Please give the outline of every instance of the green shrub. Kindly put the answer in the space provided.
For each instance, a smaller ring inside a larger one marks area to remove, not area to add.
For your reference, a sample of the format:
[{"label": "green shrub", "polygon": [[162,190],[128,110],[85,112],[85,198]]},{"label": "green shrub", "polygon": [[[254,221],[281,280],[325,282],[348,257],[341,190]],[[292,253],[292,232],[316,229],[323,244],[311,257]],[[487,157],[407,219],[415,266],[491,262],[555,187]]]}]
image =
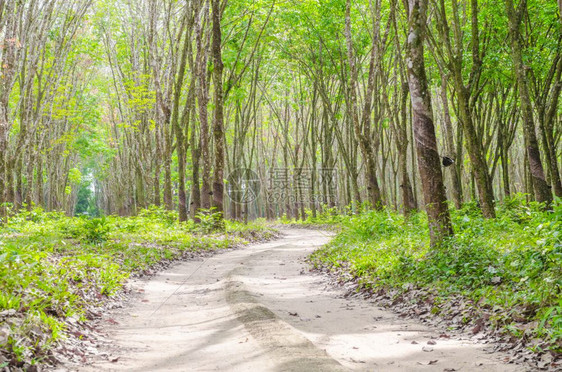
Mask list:
[{"label": "green shrub", "polygon": [[108,238],[110,230],[108,223],[104,217],[100,218],[94,218],[87,221],[83,226],[84,230],[83,236],[86,242],[95,244],[99,244],[106,241]]},{"label": "green shrub", "polygon": [[165,207],[150,206],[149,208],[141,210],[138,215],[138,217],[150,220],[154,220],[162,222],[171,225],[178,221],[179,215],[177,211],[171,211],[164,208]]},{"label": "green shrub", "polygon": [[222,212],[216,212],[216,208],[214,207],[208,209],[202,209],[197,212],[195,216],[199,221],[199,227],[202,232],[206,233],[210,233],[214,231],[224,229],[224,226],[222,218]]}]

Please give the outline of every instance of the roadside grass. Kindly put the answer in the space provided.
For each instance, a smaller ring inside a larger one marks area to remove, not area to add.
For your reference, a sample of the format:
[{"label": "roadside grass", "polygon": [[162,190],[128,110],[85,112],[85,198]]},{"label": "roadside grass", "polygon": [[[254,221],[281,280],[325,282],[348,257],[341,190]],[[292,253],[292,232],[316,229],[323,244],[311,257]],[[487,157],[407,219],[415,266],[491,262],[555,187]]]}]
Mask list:
[{"label": "roadside grass", "polygon": [[[389,211],[370,211],[346,218],[341,231],[332,242],[313,254],[310,259],[316,268],[336,272],[358,282],[359,288],[375,292],[393,293],[398,297],[416,289],[427,290],[433,302],[431,312],[438,315],[442,310],[441,305],[454,298],[463,298],[496,329],[500,329],[514,337],[535,340],[527,345],[534,345],[536,351],[550,350],[554,352],[562,352],[562,201],[558,198],[552,211],[544,212],[537,203],[526,204],[523,195],[517,195],[497,206],[498,217],[493,220],[484,219],[475,204],[468,204],[458,211],[451,210],[456,235],[439,247],[430,250],[426,214],[418,213],[406,219],[402,215]],[[469,323],[471,319],[463,318],[462,322]]]},{"label": "roadside grass", "polygon": [[90,316],[89,309],[97,306],[120,291],[125,281],[132,275],[146,273],[158,263],[181,258],[186,253],[219,250],[259,240],[266,240],[275,236],[275,231],[267,226],[264,221],[255,221],[248,224],[226,220],[223,232],[215,232],[191,221],[179,224],[176,213],[157,208],[142,210],[137,217],[70,218],[59,212],[45,212],[39,209],[29,212],[23,211],[9,219],[8,223],[0,227],[0,369],[9,365],[23,367],[48,361],[50,349],[56,346],[58,341],[69,336],[66,325],[71,321],[86,322]]},{"label": "roadside grass", "polygon": [[299,228],[319,229],[330,230],[338,230],[348,219],[352,213],[351,208],[347,207],[341,210],[336,207],[331,207],[324,205],[317,210],[315,214],[313,214],[312,210],[308,208],[305,209],[305,218],[303,219],[289,218],[285,213],[275,221],[275,225]]}]

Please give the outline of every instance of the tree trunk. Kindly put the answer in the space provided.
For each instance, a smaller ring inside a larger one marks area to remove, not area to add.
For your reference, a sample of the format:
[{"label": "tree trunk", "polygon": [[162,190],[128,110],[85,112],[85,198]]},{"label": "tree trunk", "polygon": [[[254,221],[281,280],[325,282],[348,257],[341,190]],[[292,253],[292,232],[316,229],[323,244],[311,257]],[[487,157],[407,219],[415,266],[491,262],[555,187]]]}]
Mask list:
[{"label": "tree trunk", "polygon": [[426,208],[428,215],[431,243],[434,246],[453,233],[445,192],[435,133],[430,94],[427,83],[424,59],[424,41],[427,6],[429,0],[409,0],[408,18],[409,22],[409,31],[407,47],[407,54],[408,80],[413,112],[413,122],[418,162]]},{"label": "tree trunk", "polygon": [[15,9],[16,1],[8,1],[4,9],[6,19],[2,56],[0,63],[1,70],[0,79],[0,223],[7,212],[2,205],[3,202],[9,201],[9,179],[11,176],[8,169],[8,138],[11,126],[8,115],[9,111],[9,102],[15,74],[15,69],[17,42],[16,30],[17,24]]},{"label": "tree trunk", "polygon": [[531,177],[536,201],[543,203],[549,208],[553,200],[551,189],[546,180],[537,139],[530,96],[525,73],[525,66],[523,62],[520,29],[523,15],[526,14],[526,0],[521,0],[517,10],[514,9],[513,0],[506,0],[506,9],[509,22],[509,31],[510,35],[512,56],[518,87],[523,125],[523,129]]},{"label": "tree trunk", "polygon": [[[550,182],[555,195],[558,197],[562,197],[562,182],[557,161],[556,141],[554,135],[554,123],[558,107],[559,98],[562,88],[562,81],[560,81],[562,73],[562,56],[558,56],[558,61],[556,65],[555,84],[553,88],[548,110],[544,109],[543,111],[544,115],[539,120],[540,127],[542,135],[543,144],[546,154],[545,158],[546,166],[550,174]],[[542,104],[546,105],[546,101]]]},{"label": "tree trunk", "polygon": [[193,83],[190,87],[187,99],[187,109],[184,113],[181,122],[179,111],[181,94],[184,83],[185,74],[187,63],[187,56],[190,51],[190,42],[191,44],[190,29],[184,34],[184,41],[182,49],[179,70],[174,85],[174,91],[172,117],[172,126],[176,136],[178,161],[178,209],[180,222],[187,221],[188,217],[187,207],[186,176],[186,162],[187,148],[186,134],[184,131],[184,125],[186,128],[186,133],[190,122],[190,116],[193,115],[194,107],[194,87]]},{"label": "tree trunk", "polygon": [[212,51],[213,59],[214,101],[214,110],[213,131],[215,155],[214,159],[213,188],[213,205],[222,218],[224,210],[223,200],[224,192],[224,171],[225,153],[223,104],[223,86],[222,82],[223,64],[221,50],[221,11],[220,0],[212,0]]},{"label": "tree trunk", "polygon": [[160,176],[161,170],[159,165],[157,165],[155,170],[154,177],[154,181],[153,179],[154,185],[153,187],[154,191],[153,204],[158,207],[160,207],[161,203],[160,186]]},{"label": "tree trunk", "polygon": [[[441,90],[441,96],[443,107],[443,121],[445,132],[445,139],[447,151],[447,155],[454,157],[455,152],[453,128],[451,120],[446,85],[446,77],[442,77]],[[457,169],[454,165],[450,170],[452,185],[452,194],[455,205],[457,209],[460,209],[462,204],[462,191],[459,176],[457,172]],[[460,161],[460,159],[455,159],[455,161]]]},{"label": "tree trunk", "polygon": [[[165,172],[164,183],[164,203],[167,210],[173,210],[172,185],[172,179],[171,172],[172,174],[171,164],[172,160],[171,159],[171,149],[168,149],[165,151],[170,152],[166,155],[166,159],[164,161],[164,168]],[[169,147],[172,144],[168,144]]]},{"label": "tree trunk", "polygon": [[400,147],[398,150],[398,155],[399,169],[401,176],[401,181],[400,185],[403,201],[403,213],[407,216],[412,212],[417,209],[417,205],[414,194],[408,171],[407,163],[408,145],[408,132],[407,111],[408,89],[408,85],[403,82],[400,110],[400,123],[397,123],[398,127],[397,136],[399,139]]},{"label": "tree trunk", "polygon": [[[201,208],[206,209],[210,209],[211,205],[211,166],[210,143],[208,121],[208,113],[207,108],[209,97],[207,74],[207,51],[203,43],[203,20],[198,15],[196,32],[197,58],[198,65],[197,69],[198,75],[198,102],[200,126],[200,143],[199,147],[203,164],[202,171],[201,204]],[[205,19],[208,13],[208,2],[205,1],[203,12]]]},{"label": "tree trunk", "polygon": [[350,78],[349,85],[349,107],[355,135],[359,144],[366,168],[367,189],[370,203],[376,209],[381,209],[383,205],[380,188],[378,184],[377,175],[376,153],[374,151],[367,130],[370,122],[372,109],[371,102],[374,86],[376,39],[375,34],[373,37],[367,90],[365,93],[365,105],[360,122],[357,98],[357,76],[356,59],[353,52],[353,47],[351,29],[351,19],[350,15],[351,5],[351,0],[347,0],[346,5],[345,31]]}]

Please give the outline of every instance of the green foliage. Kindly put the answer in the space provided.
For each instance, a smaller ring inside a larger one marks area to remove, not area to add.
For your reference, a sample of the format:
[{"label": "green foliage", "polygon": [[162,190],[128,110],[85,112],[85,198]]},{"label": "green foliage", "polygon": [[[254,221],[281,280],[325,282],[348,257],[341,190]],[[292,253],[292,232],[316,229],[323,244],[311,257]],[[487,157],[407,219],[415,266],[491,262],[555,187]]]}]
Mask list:
[{"label": "green foliage", "polygon": [[334,270],[348,270],[365,288],[378,289],[383,288],[404,291],[412,287],[434,289],[445,301],[449,296],[462,295],[485,308],[502,308],[501,315],[495,319],[498,326],[513,325],[524,314],[526,321],[537,321],[539,325],[532,330],[532,336],[545,338],[554,349],[559,349],[562,338],[562,303],[560,299],[562,290],[562,204],[560,200],[556,202],[553,211],[546,212],[536,203],[527,204],[523,195],[516,195],[497,207],[498,218],[493,220],[483,218],[474,204],[468,204],[458,211],[451,211],[456,235],[439,248],[430,251],[426,214],[416,214],[407,219],[391,211],[375,212],[371,211],[346,218],[342,232],[329,244],[311,256],[311,261],[318,267],[329,267]]},{"label": "green foliage", "polygon": [[109,231],[110,229],[107,222],[105,218],[96,218],[88,220],[84,225],[84,238],[86,242],[96,244],[100,244],[108,239]]},{"label": "green foliage", "polygon": [[213,207],[209,209],[202,209],[197,212],[195,216],[199,221],[199,226],[202,232],[207,233],[214,232],[212,231],[220,230],[224,228],[222,221],[222,213],[216,212],[216,208]]},{"label": "green foliage", "polygon": [[149,208],[141,210],[139,213],[140,218],[152,221],[160,221],[166,224],[171,225],[177,221],[179,217],[178,212],[174,210],[174,211],[167,210],[163,207],[151,206]]},{"label": "green foliage", "polygon": [[74,212],[75,216],[80,216],[99,217],[101,213],[97,205],[95,197],[90,187],[92,183],[88,182],[83,182],[78,190],[76,206]]},{"label": "green foliage", "polygon": [[232,237],[237,237],[252,240],[256,239],[261,240],[268,240],[273,238],[277,235],[275,229],[273,231],[265,219],[258,219],[248,223],[245,223],[237,221],[225,220],[224,223],[225,234]]},{"label": "green foliage", "polygon": [[308,226],[314,226],[337,225],[347,221],[347,216],[351,214],[351,210],[348,206],[342,211],[336,207],[330,207],[324,204],[316,213],[315,217],[311,209],[307,208],[305,210],[306,218],[302,220],[292,219],[288,218],[285,214],[277,221],[282,224]]}]

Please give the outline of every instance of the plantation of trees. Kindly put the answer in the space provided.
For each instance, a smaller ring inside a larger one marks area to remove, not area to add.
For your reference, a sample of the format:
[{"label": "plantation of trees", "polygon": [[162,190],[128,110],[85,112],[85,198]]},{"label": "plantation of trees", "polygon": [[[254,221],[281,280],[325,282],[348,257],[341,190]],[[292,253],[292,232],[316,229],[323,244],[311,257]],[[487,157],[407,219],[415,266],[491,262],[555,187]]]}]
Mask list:
[{"label": "plantation of trees", "polygon": [[[562,103],[562,1],[525,0],[0,0],[0,321],[0,368],[25,368],[45,362],[69,331],[68,319],[73,313],[92,320],[91,307],[98,295],[108,299],[117,294],[128,276],[148,271],[163,260],[172,260],[192,251],[225,248],[238,244],[237,239],[252,241],[273,238],[280,225],[337,229],[334,240],[308,258],[312,266],[359,282],[358,290],[407,292],[411,285],[423,293],[414,298],[439,297],[444,303],[459,296],[470,302],[476,318],[497,307],[504,317],[483,317],[487,328],[504,331],[531,351],[537,367],[556,368],[562,348]],[[33,333],[28,326],[37,319],[42,331]],[[97,275],[85,267],[105,268]]]}]

